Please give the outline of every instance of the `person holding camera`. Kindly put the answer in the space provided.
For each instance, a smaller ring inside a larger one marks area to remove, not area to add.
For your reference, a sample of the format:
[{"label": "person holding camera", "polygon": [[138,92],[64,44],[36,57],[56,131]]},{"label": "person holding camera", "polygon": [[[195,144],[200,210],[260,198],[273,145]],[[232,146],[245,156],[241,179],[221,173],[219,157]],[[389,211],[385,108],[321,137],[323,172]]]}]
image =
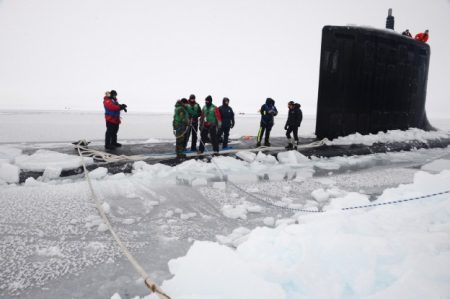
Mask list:
[{"label": "person holding camera", "polygon": [[109,92],[106,92],[103,103],[105,111],[106,130],[105,137],[105,149],[112,150],[116,148],[121,146],[121,144],[117,142],[117,133],[121,122],[120,115],[120,111],[124,111],[127,112],[127,105],[123,104],[119,104],[117,97],[117,93],[114,89]]}]

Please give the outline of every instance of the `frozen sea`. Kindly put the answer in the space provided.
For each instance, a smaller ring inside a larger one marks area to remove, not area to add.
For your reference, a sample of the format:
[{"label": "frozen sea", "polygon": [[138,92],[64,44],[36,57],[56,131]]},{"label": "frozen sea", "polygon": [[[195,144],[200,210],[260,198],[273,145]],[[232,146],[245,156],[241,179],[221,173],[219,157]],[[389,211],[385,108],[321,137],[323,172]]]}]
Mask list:
[{"label": "frozen sea", "polygon": [[[213,163],[191,160],[174,167],[136,162],[132,173],[111,175],[101,168],[91,173],[93,187],[115,230],[151,277],[173,298],[282,298],[450,298],[450,148],[358,156],[310,159],[293,152],[279,153],[277,159],[263,154],[237,153],[240,158],[214,157]],[[53,144],[64,144],[81,139],[101,141],[105,131],[102,113],[66,111],[1,111],[0,120],[0,298],[158,298],[149,293],[105,228],[91,199],[92,195],[82,175],[60,179],[49,171],[42,177],[18,184],[13,181],[22,161],[33,161],[33,153],[23,153],[29,147],[49,148],[42,156],[62,164],[77,157],[58,156],[50,150]],[[128,142],[167,140],[171,138],[171,114],[130,114],[123,117],[118,139]],[[412,138],[426,139],[449,137],[450,119],[430,119],[431,124],[442,130],[434,134],[415,130],[374,135],[369,138],[355,135],[337,142],[361,143]],[[237,137],[257,134],[258,115],[238,115],[232,136]],[[315,118],[306,116],[299,133],[304,137],[314,137]],[[285,116],[279,115],[273,131],[273,136],[283,136]],[[348,210],[342,208],[374,204],[387,203],[379,206]],[[399,204],[391,201],[416,198]]]}]

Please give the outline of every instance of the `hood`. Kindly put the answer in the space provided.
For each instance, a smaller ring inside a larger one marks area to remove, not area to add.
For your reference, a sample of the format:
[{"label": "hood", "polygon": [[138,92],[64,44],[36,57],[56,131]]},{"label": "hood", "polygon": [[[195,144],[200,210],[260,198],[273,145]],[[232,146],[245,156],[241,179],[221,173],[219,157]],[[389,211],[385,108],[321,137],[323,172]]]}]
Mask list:
[{"label": "hood", "polygon": [[178,100],[175,105],[175,108],[183,106],[183,105],[180,100]]},{"label": "hood", "polygon": [[273,99],[269,98],[266,99],[266,104],[271,106],[275,105],[275,101]]}]

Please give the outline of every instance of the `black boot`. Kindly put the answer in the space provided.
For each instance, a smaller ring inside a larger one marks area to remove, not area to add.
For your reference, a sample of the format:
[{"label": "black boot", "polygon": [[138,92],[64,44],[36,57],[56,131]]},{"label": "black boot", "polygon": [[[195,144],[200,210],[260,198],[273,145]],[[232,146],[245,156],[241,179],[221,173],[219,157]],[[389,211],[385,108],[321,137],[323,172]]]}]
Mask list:
[{"label": "black boot", "polygon": [[292,150],[293,148],[292,139],[290,138],[288,138],[288,143],[286,147],[285,145],[285,149],[288,150]]},{"label": "black boot", "polygon": [[186,155],[183,153],[178,153],[176,156],[177,159],[180,160],[185,160],[186,159]]}]

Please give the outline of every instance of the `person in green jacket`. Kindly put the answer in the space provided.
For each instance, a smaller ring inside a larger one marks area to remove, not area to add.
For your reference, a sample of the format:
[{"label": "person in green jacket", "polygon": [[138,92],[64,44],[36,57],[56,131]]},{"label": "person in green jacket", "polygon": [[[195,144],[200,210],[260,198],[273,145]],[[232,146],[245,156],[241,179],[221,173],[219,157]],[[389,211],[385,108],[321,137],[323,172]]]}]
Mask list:
[{"label": "person in green jacket", "polygon": [[173,122],[173,128],[176,139],[176,150],[177,158],[184,158],[187,156],[183,153],[185,141],[185,135],[187,131],[189,124],[189,116],[186,107],[188,103],[187,99],[183,98],[175,103],[175,108]]},{"label": "person in green jacket", "polygon": [[197,149],[197,133],[199,126],[199,118],[201,115],[202,110],[201,109],[200,105],[196,102],[196,98],[194,94],[191,94],[188,100],[187,110],[189,115],[190,121],[190,125],[186,133],[185,143],[184,146],[184,150],[186,150],[187,145],[191,136],[192,136],[191,145],[191,151],[196,153]]},{"label": "person in green jacket", "polygon": [[218,130],[221,126],[222,119],[219,110],[216,106],[212,104],[212,98],[209,94],[205,99],[205,105],[202,109],[202,113],[200,119],[201,141],[199,147],[199,154],[203,153],[205,148],[205,144],[208,139],[208,135],[210,136],[210,140],[212,144],[213,150],[215,154],[218,154],[219,150],[218,134]]}]

